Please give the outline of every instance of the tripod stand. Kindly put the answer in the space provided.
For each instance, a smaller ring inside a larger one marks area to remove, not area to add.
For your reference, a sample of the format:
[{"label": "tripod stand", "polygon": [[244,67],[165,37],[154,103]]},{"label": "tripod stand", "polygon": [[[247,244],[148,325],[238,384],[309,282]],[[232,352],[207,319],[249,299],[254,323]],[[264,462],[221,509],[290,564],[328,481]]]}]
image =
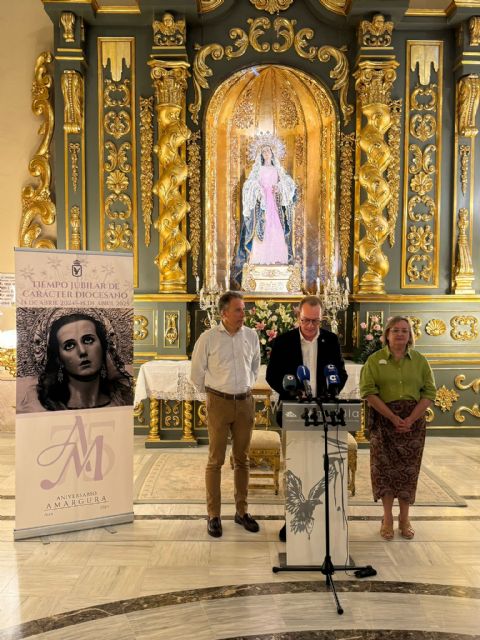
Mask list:
[{"label": "tripod stand", "polygon": [[317,400],[318,407],[308,408],[304,406],[302,413],[298,417],[304,421],[304,427],[323,425],[324,439],[324,470],[325,498],[324,502],[325,512],[325,556],[321,566],[286,565],[272,568],[274,573],[281,571],[319,571],[325,576],[327,588],[333,592],[338,615],[342,615],[344,611],[340,603],[332,576],[337,571],[346,571],[353,570],[358,578],[376,575],[376,571],[369,565],[362,567],[351,565],[335,566],[332,561],[330,547],[330,503],[329,488],[330,460],[328,450],[328,427],[345,426],[345,416],[343,408],[338,408],[338,404],[329,403],[332,408],[328,409],[321,402]]}]

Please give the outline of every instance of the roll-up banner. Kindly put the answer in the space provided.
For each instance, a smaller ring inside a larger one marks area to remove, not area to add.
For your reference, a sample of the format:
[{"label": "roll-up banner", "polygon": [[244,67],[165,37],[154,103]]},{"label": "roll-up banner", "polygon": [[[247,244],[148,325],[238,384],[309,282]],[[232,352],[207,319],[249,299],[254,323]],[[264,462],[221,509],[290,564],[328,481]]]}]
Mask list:
[{"label": "roll-up banner", "polygon": [[130,254],[17,249],[15,253],[16,272],[17,372],[16,415],[16,520],[14,538],[19,539],[133,521],[133,262]]}]

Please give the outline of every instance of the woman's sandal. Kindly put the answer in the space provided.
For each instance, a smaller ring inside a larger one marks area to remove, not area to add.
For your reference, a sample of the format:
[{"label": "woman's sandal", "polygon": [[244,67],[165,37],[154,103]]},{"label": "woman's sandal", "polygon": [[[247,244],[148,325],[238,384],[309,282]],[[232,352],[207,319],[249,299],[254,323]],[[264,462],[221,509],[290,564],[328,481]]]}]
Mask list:
[{"label": "woman's sandal", "polygon": [[406,539],[411,539],[415,536],[415,531],[411,525],[410,521],[408,519],[404,524],[399,518],[399,530],[402,537]]},{"label": "woman's sandal", "polygon": [[392,540],[394,537],[394,531],[393,526],[389,526],[385,524],[383,518],[382,521],[380,529],[380,534],[383,539],[388,540]]}]

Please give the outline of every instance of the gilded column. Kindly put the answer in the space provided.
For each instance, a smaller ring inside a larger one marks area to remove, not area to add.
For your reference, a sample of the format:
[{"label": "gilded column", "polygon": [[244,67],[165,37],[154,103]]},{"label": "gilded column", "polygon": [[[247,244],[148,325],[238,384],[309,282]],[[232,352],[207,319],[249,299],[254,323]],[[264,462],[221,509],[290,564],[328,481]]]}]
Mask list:
[{"label": "gilded column", "polygon": [[385,135],[392,124],[390,91],[396,78],[396,69],[400,64],[393,59],[375,61],[367,60],[359,62],[357,70],[354,74],[361,117],[367,121],[359,130],[357,138],[359,147],[365,158],[358,171],[358,180],[364,196],[362,203],[359,198],[354,217],[362,224],[364,233],[357,243],[357,249],[360,259],[366,268],[358,283],[358,292],[362,294],[385,294],[384,280],[389,271],[388,257],[382,252],[382,246],[392,231],[392,221],[383,214],[392,196],[390,187],[384,175],[392,159],[391,151],[385,139]]},{"label": "gilded column", "polygon": [[192,134],[182,119],[187,83],[189,63],[183,60],[153,60],[149,63],[154,87],[159,138],[154,147],[154,152],[157,157],[159,166],[159,177],[153,187],[154,194],[159,198],[160,210],[158,219],[154,221],[154,228],[159,232],[159,252],[155,260],[159,271],[159,292],[187,292],[186,255],[190,248],[186,235],[186,216],[190,208],[186,199],[187,165],[183,159],[185,144]]}]

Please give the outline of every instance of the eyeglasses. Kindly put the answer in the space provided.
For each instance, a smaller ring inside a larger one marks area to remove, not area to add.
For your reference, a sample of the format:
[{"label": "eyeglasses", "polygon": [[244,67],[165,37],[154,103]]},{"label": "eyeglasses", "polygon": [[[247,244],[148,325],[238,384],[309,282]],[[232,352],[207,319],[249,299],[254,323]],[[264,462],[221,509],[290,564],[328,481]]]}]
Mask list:
[{"label": "eyeglasses", "polygon": [[300,322],[304,325],[309,325],[317,326],[320,324],[321,320],[320,318],[312,319],[304,318],[300,318]]}]

